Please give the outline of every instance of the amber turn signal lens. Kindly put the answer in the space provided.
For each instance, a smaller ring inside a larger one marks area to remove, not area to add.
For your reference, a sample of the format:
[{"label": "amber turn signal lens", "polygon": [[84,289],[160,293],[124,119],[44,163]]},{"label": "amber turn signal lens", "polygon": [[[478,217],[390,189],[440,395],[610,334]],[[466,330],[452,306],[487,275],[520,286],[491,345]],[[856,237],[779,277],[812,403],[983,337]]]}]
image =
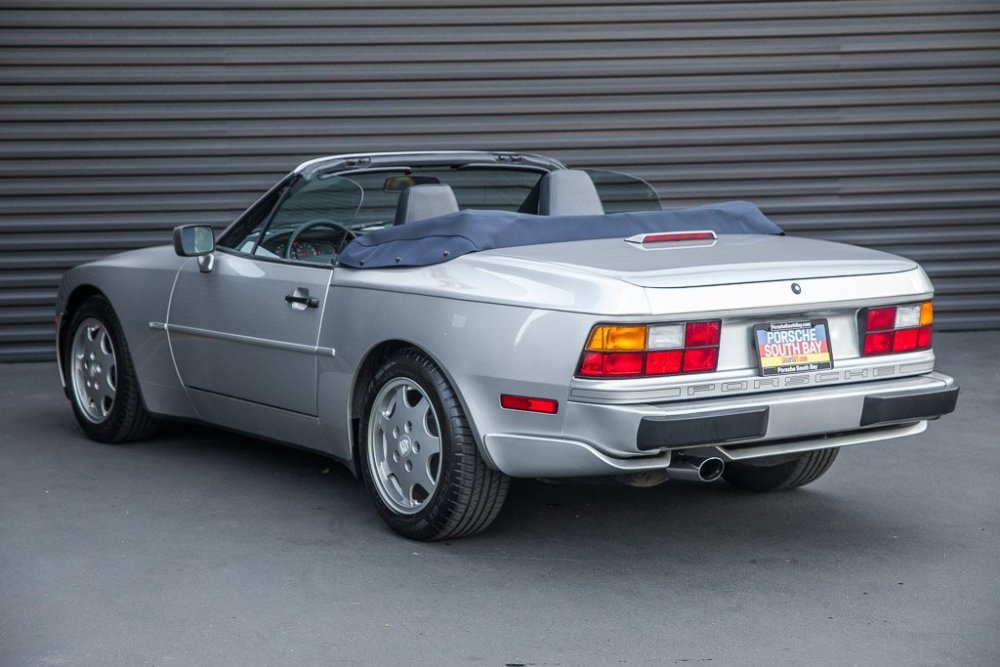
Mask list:
[{"label": "amber turn signal lens", "polygon": [[586,351],[643,351],[646,346],[646,339],[647,327],[643,325],[634,326],[628,325],[599,325],[594,327],[587,344]]},{"label": "amber turn signal lens", "polygon": [[920,320],[919,324],[922,326],[932,325],[934,319],[932,302],[926,302],[921,305]]}]

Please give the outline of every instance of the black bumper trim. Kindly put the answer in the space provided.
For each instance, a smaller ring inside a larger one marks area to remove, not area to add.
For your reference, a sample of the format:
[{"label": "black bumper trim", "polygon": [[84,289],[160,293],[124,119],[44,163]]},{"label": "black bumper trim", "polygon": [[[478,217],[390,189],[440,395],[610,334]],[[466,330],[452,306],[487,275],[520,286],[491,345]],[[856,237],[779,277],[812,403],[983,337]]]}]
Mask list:
[{"label": "black bumper trim", "polygon": [[956,406],[959,390],[957,386],[923,393],[904,392],[874,396],[869,396],[865,398],[860,422],[860,426],[898,422],[931,419],[953,412]]},{"label": "black bumper trim", "polygon": [[637,448],[644,451],[660,449],[713,444],[764,436],[767,430],[769,411],[768,407],[757,408],[658,418],[646,417],[641,420],[637,435]]}]

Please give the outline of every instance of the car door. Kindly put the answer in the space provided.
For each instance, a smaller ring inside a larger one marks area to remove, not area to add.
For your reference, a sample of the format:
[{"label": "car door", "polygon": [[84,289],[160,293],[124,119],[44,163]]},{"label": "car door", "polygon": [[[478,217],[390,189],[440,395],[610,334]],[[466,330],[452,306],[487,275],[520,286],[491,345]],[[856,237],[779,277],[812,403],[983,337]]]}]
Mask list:
[{"label": "car door", "polygon": [[[363,195],[355,182],[334,176],[306,179],[294,175],[279,184],[238,219],[219,240],[211,267],[191,259],[178,272],[169,309],[167,327],[177,369],[194,402],[227,414],[201,415],[210,421],[233,423],[242,415],[232,413],[248,406],[266,406],[309,416],[316,415],[317,355],[334,353],[317,347],[335,256],[350,235],[344,225],[357,210]],[[246,405],[234,405],[224,399],[237,399]]]},{"label": "car door", "polygon": [[174,357],[181,380],[188,389],[309,415],[316,415],[317,340],[333,267],[312,266],[270,261],[239,254],[219,251],[210,273],[200,271],[196,260],[188,261],[178,273],[167,322]]}]

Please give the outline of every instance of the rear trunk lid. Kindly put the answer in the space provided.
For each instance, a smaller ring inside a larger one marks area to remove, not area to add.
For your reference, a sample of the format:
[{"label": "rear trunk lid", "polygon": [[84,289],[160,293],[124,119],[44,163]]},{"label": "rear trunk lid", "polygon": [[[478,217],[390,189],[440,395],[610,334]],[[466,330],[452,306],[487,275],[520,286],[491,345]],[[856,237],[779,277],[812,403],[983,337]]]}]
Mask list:
[{"label": "rear trunk lid", "polygon": [[643,288],[669,288],[702,287],[816,278],[829,278],[897,273],[913,270],[917,265],[913,261],[874,250],[836,243],[796,237],[755,235],[724,235],[711,242],[672,242],[645,244],[626,242],[622,239],[607,239],[505,248],[488,252],[508,257],[553,263],[615,278]]}]

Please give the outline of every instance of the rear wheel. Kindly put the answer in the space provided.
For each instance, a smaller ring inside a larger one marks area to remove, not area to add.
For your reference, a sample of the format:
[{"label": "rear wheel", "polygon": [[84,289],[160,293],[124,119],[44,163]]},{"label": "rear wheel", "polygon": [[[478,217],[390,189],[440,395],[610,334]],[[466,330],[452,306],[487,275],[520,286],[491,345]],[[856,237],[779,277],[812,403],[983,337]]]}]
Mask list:
[{"label": "rear wheel", "polygon": [[741,462],[727,463],[722,475],[725,480],[734,486],[751,491],[764,492],[790,490],[811,483],[820,477],[830,468],[837,456],[840,448],[829,448],[805,453],[789,460],[782,457],[782,462],[775,464],[768,463],[765,458],[757,462]]},{"label": "rear wheel", "polygon": [[70,323],[65,366],[71,401],[75,415],[81,427],[89,437],[100,442],[119,443],[142,439],[151,436],[159,423],[144,409],[137,380],[120,324],[109,302],[103,296],[92,296],[82,303],[73,315]]},{"label": "rear wheel", "polygon": [[490,525],[499,513],[507,494],[509,478],[487,466],[479,453],[464,411],[446,378],[427,356],[412,348],[396,353],[380,366],[366,390],[359,452],[363,480],[381,516],[392,529],[406,537],[419,540],[438,540],[475,534]]}]

